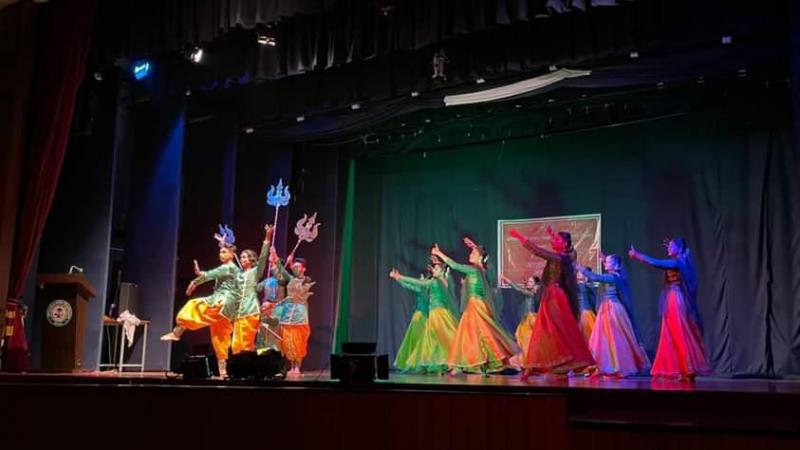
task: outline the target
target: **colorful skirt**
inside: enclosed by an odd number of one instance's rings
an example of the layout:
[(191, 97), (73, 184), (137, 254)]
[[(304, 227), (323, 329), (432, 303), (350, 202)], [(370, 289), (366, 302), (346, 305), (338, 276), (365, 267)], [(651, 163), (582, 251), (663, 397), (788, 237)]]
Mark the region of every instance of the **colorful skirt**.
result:
[(437, 308), (430, 310), (425, 326), (424, 334), (416, 349), (409, 358), (409, 364), (428, 372), (444, 372), (448, 369), (447, 360), (449, 351), (455, 339), (457, 323), (451, 312), (444, 308)]
[(291, 361), (298, 361), (303, 359), (307, 354), (308, 346), (308, 342), (310, 335), (310, 328), (308, 323), (303, 324), (282, 324), (280, 325), (282, 339), (280, 343), (281, 351), (286, 358)]
[(491, 372), (501, 370), (508, 364), (511, 357), (521, 351), (510, 336), (494, 318), (486, 303), (480, 297), (470, 297), (457, 328), (454, 341), (448, 356), (448, 365), (463, 370), (476, 370), (484, 367)]
[(572, 312), (565, 292), (557, 285), (548, 285), (544, 289), (537, 317), (532, 332), (524, 366), (530, 369), (543, 372), (564, 373), (574, 370), (585, 368), (593, 364), (593, 360)]
[(525, 355), (527, 355), (530, 342), (530, 339), (534, 325), (536, 320), (537, 314), (533, 312), (530, 312), (525, 315), (522, 318), (516, 329), (515, 333), (516, 341), (522, 350), (522, 361), (524, 361)]
[(208, 327), (210, 332), (212, 346), (219, 361), (227, 360), (229, 351), (231, 346), (231, 339), (233, 331), (233, 327), (231, 322), (227, 317), (222, 314), (223, 303), (218, 303), (214, 305), (209, 304), (207, 298), (189, 299), (187, 302), (179, 311), (176, 318), (176, 324), (188, 330), (197, 330)]
[(590, 338), (596, 321), (596, 316), (594, 312), (586, 309), (582, 309), (580, 313), (579, 327), (581, 332), (584, 338), (584, 341), (588, 344)]
[(703, 343), (700, 327), (690, 318), (686, 305), (686, 300), (678, 285), (668, 286), (664, 304), (659, 342), (651, 373), (654, 376), (689, 376), (711, 372), (707, 353)]
[(589, 341), (589, 347), (599, 372), (604, 374), (626, 376), (635, 374), (649, 367), (650, 363), (648, 356), (637, 339), (628, 315), (623, 305), (615, 301), (603, 301), (599, 308), (594, 328)]
[(425, 332), (425, 325), (427, 321), (427, 317), (422, 311), (415, 311), (408, 326), (404, 337), (399, 348), (394, 362), (394, 366), (401, 371), (411, 371), (419, 369), (419, 352), (417, 352)]

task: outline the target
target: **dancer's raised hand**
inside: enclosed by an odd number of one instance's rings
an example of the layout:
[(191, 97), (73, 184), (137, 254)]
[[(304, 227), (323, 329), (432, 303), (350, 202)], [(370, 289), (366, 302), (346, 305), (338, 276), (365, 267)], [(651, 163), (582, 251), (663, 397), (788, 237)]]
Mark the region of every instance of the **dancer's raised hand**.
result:
[(193, 260), (193, 266), (194, 274), (197, 276), (201, 276), (202, 274), (202, 272), (197, 261), (198, 260)]
[(509, 231), (509, 235), (515, 238), (521, 242), (521, 243), (525, 243), (528, 239), (518, 231), (515, 229), (510, 229)]

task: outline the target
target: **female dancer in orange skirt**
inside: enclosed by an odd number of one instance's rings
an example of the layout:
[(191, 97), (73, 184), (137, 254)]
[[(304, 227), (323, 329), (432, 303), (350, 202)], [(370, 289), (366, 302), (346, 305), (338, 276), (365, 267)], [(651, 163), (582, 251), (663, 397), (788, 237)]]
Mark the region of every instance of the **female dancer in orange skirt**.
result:
[(525, 248), (547, 261), (541, 277), (543, 288), (538, 315), (532, 333), (528, 351), (524, 364), (526, 369), (523, 375), (523, 381), (532, 373), (550, 373), (562, 375), (571, 371), (580, 372), (591, 368), (594, 362), (576, 321), (578, 310), (576, 295), (576, 282), (573, 265), (571, 238), (570, 234), (565, 232), (554, 233), (548, 226), (553, 252), (538, 246), (515, 230), (511, 230), (510, 234), (521, 242)]
[(511, 357), (520, 352), (519, 348), (511, 337), (495, 319), (493, 308), (493, 290), (488, 281), (486, 265), (488, 257), (486, 249), (472, 242), (468, 237), (463, 240), (471, 250), (469, 257), (469, 264), (459, 264), (447, 256), (435, 244), (432, 250), (432, 255), (437, 257), (454, 270), (465, 274), (464, 280), (463, 293), (466, 298), (462, 300), (462, 313), (448, 357), (448, 365), (455, 370), (479, 370), (485, 375), (490, 371), (498, 371), (507, 366)]

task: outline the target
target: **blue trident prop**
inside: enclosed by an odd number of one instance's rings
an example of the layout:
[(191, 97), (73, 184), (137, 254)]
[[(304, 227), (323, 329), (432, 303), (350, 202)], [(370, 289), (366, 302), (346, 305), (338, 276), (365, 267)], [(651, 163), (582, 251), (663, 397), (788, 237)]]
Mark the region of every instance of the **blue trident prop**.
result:
[(274, 227), (278, 226), (277, 225), (278, 214), (280, 206), (287, 206), (291, 198), (291, 195), (289, 191), (289, 186), (284, 186), (281, 178), (277, 186), (271, 185), (267, 193), (267, 205), (275, 207)]

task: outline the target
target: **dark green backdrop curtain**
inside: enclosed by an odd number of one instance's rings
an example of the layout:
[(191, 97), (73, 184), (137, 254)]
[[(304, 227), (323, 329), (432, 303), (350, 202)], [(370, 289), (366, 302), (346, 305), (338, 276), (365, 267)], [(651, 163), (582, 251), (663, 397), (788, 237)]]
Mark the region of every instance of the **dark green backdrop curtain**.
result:
[[(791, 147), (788, 105), (766, 103), (760, 106), (743, 103), (743, 107), (693, 113), (673, 118), (542, 139), (529, 139), (468, 146), (443, 151), (357, 160), (356, 164), (352, 272), (343, 282), (352, 281), (347, 314), (350, 340), (378, 340), (379, 350), (394, 356), (411, 314), (413, 298), (387, 277), (391, 266), (414, 276), (424, 268), (431, 244), (437, 242), (454, 258), (464, 260), (467, 254), (460, 240), (465, 234), (486, 245), (494, 256), (497, 245), (496, 220), (591, 213), (602, 213), (602, 248), (609, 253), (625, 253), (630, 245), (661, 258), (665, 253), (660, 241), (666, 236), (684, 236), (694, 251), (700, 274), (699, 307), (705, 323), (705, 338), (717, 373), (728, 375), (800, 375), (800, 209), (795, 157)], [(647, 349), (653, 352), (658, 342), (659, 318), (657, 304), (662, 272), (628, 262), (637, 319), (642, 329)], [(511, 332), (516, 324), (519, 298), (503, 291), (503, 322)]]

